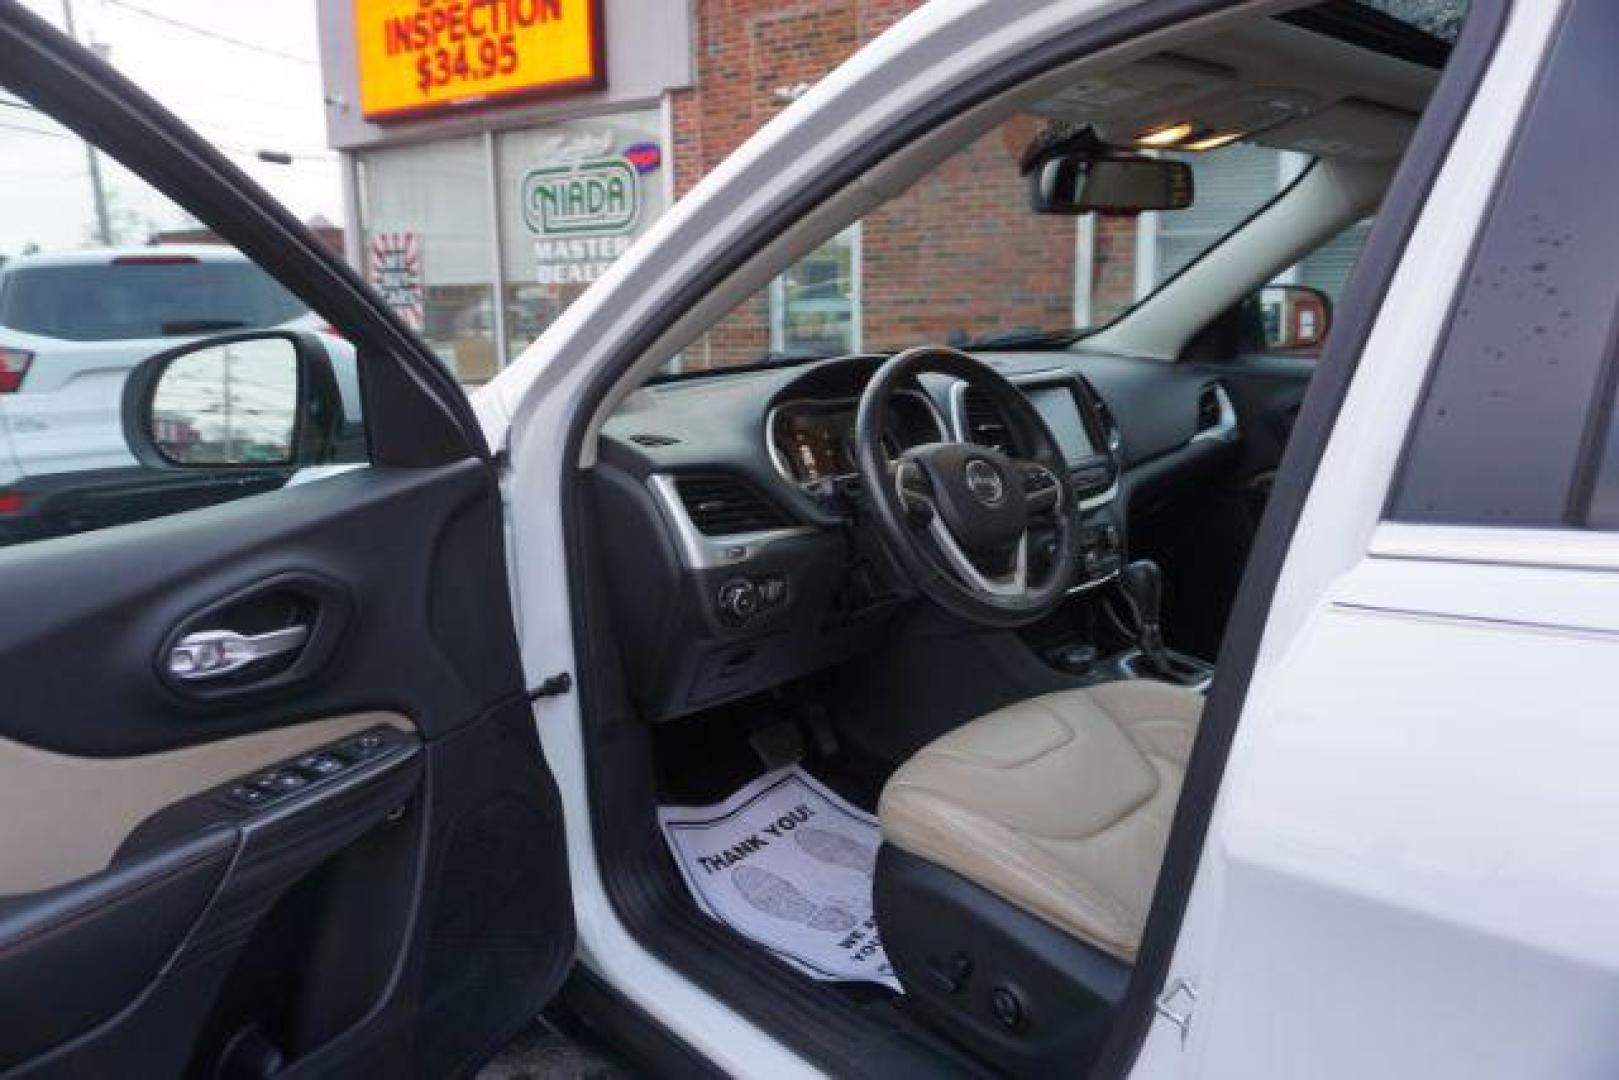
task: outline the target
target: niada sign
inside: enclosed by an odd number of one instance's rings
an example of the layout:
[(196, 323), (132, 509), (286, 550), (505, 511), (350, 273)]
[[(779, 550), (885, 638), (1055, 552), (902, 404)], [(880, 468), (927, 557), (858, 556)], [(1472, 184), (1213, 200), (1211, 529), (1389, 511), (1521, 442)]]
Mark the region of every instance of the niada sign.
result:
[(635, 164), (621, 155), (593, 158), (533, 169), (524, 176), (520, 198), (525, 224), (534, 238), (537, 283), (543, 285), (587, 284), (596, 280), (628, 247), (641, 218), (643, 206), (642, 177)]
[(617, 236), (633, 232), (641, 213), (640, 179), (633, 164), (622, 157), (609, 157), (540, 168), (530, 171), (523, 180), (522, 205), (529, 230), (539, 236)]

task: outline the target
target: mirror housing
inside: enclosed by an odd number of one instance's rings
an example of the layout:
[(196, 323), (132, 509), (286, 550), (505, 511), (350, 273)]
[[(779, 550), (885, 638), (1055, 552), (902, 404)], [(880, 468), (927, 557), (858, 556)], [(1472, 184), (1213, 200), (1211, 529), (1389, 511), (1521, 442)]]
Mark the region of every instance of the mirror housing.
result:
[(126, 442), (137, 461), (150, 469), (287, 471), (337, 460), (344, 440), (344, 409), (336, 372), (326, 345), (315, 333), (284, 330), (260, 330), (205, 337), (145, 359), (131, 373), (123, 389), (122, 420)]
[(1260, 316), (1263, 324), (1265, 345), (1268, 350), (1307, 353), (1319, 352), (1326, 340), (1332, 321), (1332, 300), (1322, 291), (1312, 287), (1288, 284), (1264, 286), (1259, 292)]
[(1021, 168), (1028, 179), (1031, 208), (1036, 214), (1073, 215), (1092, 213), (1135, 215), (1147, 211), (1183, 210), (1193, 204), (1194, 186), (1192, 168), (1184, 161), (1151, 157), (1102, 142), (1088, 128), (1080, 133), (1038, 141), (1026, 152)]

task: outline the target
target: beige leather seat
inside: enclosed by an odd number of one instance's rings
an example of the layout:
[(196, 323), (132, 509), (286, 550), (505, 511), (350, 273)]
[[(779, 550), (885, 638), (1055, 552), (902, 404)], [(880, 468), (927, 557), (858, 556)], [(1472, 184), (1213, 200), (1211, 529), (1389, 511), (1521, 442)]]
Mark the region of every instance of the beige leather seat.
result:
[(945, 735), (917, 753), (890, 778), (878, 807), (885, 840), (908, 853), (945, 867), (1122, 961), (1135, 959), (1204, 699), (1191, 691), (1157, 682), (1125, 681), (1046, 695), (999, 709)]

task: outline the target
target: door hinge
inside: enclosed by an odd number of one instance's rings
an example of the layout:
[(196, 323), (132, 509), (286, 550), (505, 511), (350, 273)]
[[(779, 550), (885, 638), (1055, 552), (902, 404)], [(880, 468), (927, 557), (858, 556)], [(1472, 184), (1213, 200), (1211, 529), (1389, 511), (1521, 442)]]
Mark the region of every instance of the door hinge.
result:
[(1176, 977), (1155, 1001), (1155, 1010), (1157, 1014), (1176, 1026), (1179, 1031), (1181, 1046), (1185, 1045), (1199, 995), (1196, 985), (1184, 977)]
[(559, 696), (566, 694), (571, 691), (573, 684), (571, 673), (563, 672), (548, 677), (537, 687), (528, 691), (528, 697), (530, 701)]

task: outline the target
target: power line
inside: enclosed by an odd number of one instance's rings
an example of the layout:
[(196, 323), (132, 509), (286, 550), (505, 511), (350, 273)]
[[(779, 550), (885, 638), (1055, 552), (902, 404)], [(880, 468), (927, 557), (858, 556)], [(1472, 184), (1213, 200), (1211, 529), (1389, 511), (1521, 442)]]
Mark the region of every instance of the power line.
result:
[[(257, 149), (220, 140), (208, 135), (210, 131), (221, 133), (225, 132), (223, 125), (205, 124), (194, 121), (184, 121), (217, 147), (232, 152), (254, 156), (258, 153)], [(336, 154), (326, 150), (290, 151), (293, 159), (326, 162), (335, 162)], [(0, 97), (0, 106), (32, 112), (48, 119), (37, 107), (27, 102)], [(35, 134), (71, 137), (67, 132), (43, 131), (6, 125), (13, 130), (28, 131)], [(248, 134), (262, 135), (271, 143), (279, 142), (279, 136), (269, 132), (249, 130)], [(240, 134), (242, 129), (234, 129), (233, 133)]]
[(199, 82), (181, 82), (148, 77), (142, 78), (141, 83), (152, 91), (163, 89), (174, 93), (189, 92), (205, 93), (209, 98), (225, 98), (290, 111), (319, 112), (321, 101), (313, 96), (297, 101), (257, 96), (219, 88)]
[(37, 113), (41, 112), (36, 106), (24, 101), (0, 97), (0, 106), (3, 106)]
[(163, 14), (124, 0), (103, 0), (107, 4), (163, 24), (230, 45), (262, 54), (310, 66), (319, 66), (314, 59), (240, 39)]
[(13, 131), (40, 136), (59, 138), (72, 138), (67, 133), (63, 132), (45, 130), (19, 125), (0, 122), (0, 128)]

